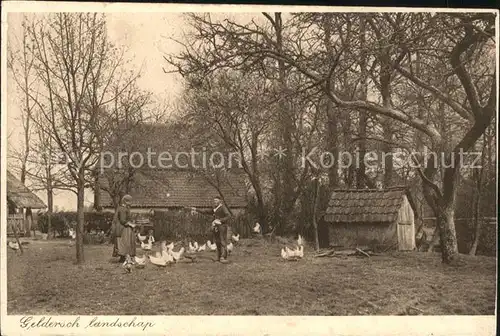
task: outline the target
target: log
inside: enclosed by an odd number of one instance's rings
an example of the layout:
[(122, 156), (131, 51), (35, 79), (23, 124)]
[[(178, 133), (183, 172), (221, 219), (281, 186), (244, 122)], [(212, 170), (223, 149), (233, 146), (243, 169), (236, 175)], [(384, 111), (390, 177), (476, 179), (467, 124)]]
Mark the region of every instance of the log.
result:
[(356, 248), (356, 251), (367, 257), (370, 257), (370, 255), (364, 251), (358, 248)]
[(407, 308), (415, 310), (423, 314), (424, 314), (426, 313), (422, 310), (418, 308), (413, 306), (410, 306)]
[(393, 244), (388, 246), (387, 248), (382, 251), (382, 252), (386, 252), (393, 248), (397, 246), (398, 243), (396, 242), (397, 243), (393, 243)]
[(334, 254), (335, 254), (335, 250), (331, 250), (329, 251), (324, 252), (322, 253), (316, 254), (312, 257), (323, 257), (330, 256)]

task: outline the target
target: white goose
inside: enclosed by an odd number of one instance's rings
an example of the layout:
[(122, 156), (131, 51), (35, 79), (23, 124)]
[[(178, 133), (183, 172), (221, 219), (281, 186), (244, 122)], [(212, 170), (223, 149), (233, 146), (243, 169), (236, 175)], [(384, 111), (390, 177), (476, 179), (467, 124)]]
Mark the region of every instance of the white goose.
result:
[(209, 239), (206, 244), (207, 244), (207, 246), (211, 251), (215, 251), (217, 248), (217, 246), (214, 242), (213, 245)]
[(227, 246), (227, 251), (229, 255), (232, 251), (233, 251), (234, 247), (233, 243), (231, 241)]
[(252, 229), (254, 233), (261, 233), (261, 227), (259, 223), (257, 222), (253, 228), (254, 229)]

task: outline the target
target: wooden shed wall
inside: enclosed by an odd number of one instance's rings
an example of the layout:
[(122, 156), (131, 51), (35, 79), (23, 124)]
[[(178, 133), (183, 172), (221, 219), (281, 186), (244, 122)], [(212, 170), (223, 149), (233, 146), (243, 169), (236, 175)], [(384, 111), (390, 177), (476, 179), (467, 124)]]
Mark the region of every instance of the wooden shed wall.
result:
[(348, 248), (367, 246), (374, 248), (380, 248), (384, 249), (390, 247), (397, 248), (397, 227), (395, 223), (333, 223), (328, 225), (329, 239), (329, 244), (335, 246), (342, 246)]
[(398, 213), (398, 221), (397, 219), (398, 226), (397, 230), (398, 240), (398, 246), (399, 250), (407, 251), (410, 250), (410, 251), (414, 249), (416, 245), (415, 240), (415, 231), (414, 212), (406, 196), (403, 196), (403, 201)]

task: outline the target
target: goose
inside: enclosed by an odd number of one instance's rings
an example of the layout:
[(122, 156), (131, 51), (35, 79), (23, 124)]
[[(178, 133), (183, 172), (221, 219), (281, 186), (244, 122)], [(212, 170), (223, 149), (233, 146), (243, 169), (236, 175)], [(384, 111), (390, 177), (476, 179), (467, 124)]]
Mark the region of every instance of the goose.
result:
[(191, 253), (195, 253), (197, 249), (194, 246), (191, 242), (189, 242), (188, 247), (188, 252)]
[(16, 251), (20, 249), (20, 247), (18, 242), (14, 242), (10, 241), (8, 242), (8, 246), (12, 249)]
[(232, 237), (231, 237), (234, 242), (238, 242), (240, 238), (240, 234), (234, 235), (233, 233)]
[(295, 255), (295, 251), (290, 249), (286, 246), (285, 245), (285, 250), (288, 257), (291, 258), (289, 257), (294, 257)]
[(146, 255), (141, 256), (143, 257), (134, 256), (136, 257), (134, 258), (136, 263), (138, 264), (136, 265), (145, 265), (145, 264), (147, 260), (147, 259)]
[(152, 241), (150, 241), (147, 243), (141, 242), (141, 248), (146, 251), (150, 251), (152, 248)]
[(303, 245), (299, 245), (301, 246), (297, 248), (298, 249), (294, 251), (294, 253), (295, 257), (302, 258), (303, 258), (304, 254), (304, 247)]
[(167, 265), (167, 261), (162, 257), (159, 257), (149, 256), (149, 259), (151, 263), (157, 266), (162, 267), (166, 266)]
[(231, 241), (227, 246), (227, 251), (229, 254), (233, 251), (234, 247), (233, 243)]
[(185, 251), (185, 249), (186, 248), (182, 247), (181, 248), (178, 252), (170, 251), (170, 255), (172, 256), (175, 261), (175, 262), (179, 261), (182, 257)]
[(259, 223), (257, 222), (253, 228), (254, 229), (252, 229), (254, 233), (260, 233), (261, 231), (261, 227)]
[(213, 245), (209, 239), (207, 242), (207, 246), (211, 251), (215, 251), (217, 248), (217, 246), (214, 242)]
[(281, 252), (281, 257), (286, 260), (287, 258), (288, 260), (288, 255), (284, 247), (283, 249), (282, 247)]
[(299, 246), (302, 246), (303, 244), (303, 239), (301, 235), (299, 233), (297, 242)]
[(175, 261), (173, 257), (170, 253), (169, 251), (165, 250), (164, 249), (161, 253), (160, 257), (168, 263), (173, 263)]

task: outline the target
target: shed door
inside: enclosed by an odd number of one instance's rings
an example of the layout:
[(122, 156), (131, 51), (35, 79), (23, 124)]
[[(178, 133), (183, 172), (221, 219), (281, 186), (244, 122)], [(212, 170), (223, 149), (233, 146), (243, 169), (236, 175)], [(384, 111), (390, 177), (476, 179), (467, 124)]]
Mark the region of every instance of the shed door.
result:
[(398, 242), (398, 246), (400, 251), (410, 251), (415, 249), (415, 239), (414, 213), (405, 195), (401, 207), (399, 210), (399, 214), (397, 222)]
[(398, 244), (399, 250), (404, 251), (410, 251), (414, 249), (414, 245), (413, 227), (413, 223), (411, 222), (398, 222), (398, 226), (397, 230), (398, 236)]

